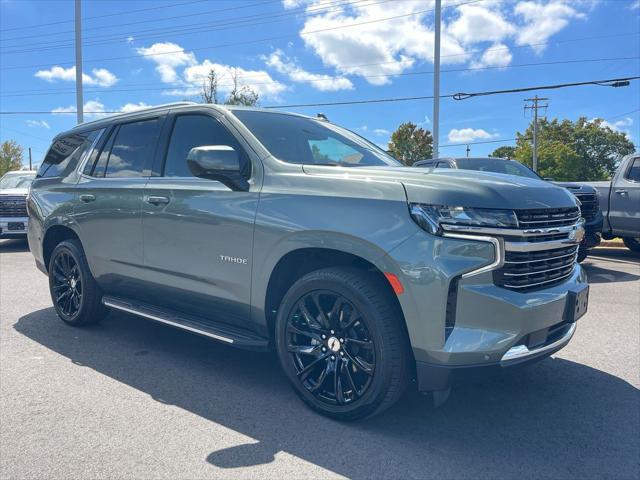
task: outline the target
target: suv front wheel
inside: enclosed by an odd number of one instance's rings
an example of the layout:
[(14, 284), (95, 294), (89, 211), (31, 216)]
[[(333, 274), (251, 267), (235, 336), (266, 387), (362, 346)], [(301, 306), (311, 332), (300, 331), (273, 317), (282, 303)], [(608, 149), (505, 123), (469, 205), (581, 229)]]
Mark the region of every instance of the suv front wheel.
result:
[(105, 315), (108, 310), (101, 303), (102, 296), (98, 286), (89, 269), (83, 249), (79, 241), (73, 239), (64, 241), (57, 245), (53, 251), (50, 259), (48, 268), (50, 293), (56, 313), (65, 323), (76, 326), (99, 322)]
[(395, 300), (380, 279), (367, 272), (349, 268), (329, 268), (312, 272), (299, 279), (287, 292), (279, 309), (276, 324), (276, 344), (281, 364), (298, 395), (313, 409), (325, 415), (342, 420), (352, 420), (374, 415), (389, 407), (400, 398), (408, 383), (410, 372), (410, 358), (408, 341), (401, 314)]

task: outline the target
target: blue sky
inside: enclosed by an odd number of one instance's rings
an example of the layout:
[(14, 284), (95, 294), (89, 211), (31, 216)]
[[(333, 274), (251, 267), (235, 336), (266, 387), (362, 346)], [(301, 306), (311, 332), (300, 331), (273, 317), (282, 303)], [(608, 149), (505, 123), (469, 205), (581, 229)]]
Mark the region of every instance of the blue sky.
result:
[[(213, 67), (219, 73), (221, 90), (228, 89), (232, 70), (241, 82), (259, 91), (263, 106), (431, 95), (433, 87), (433, 0), (83, 0), (83, 22), (85, 105), (86, 111), (128, 111), (137, 107), (197, 98), (203, 76)], [(442, 93), (470, 92), (640, 75), (640, 3), (636, 0), (443, 0)], [(64, 112), (75, 109), (73, 29), (73, 0), (0, 0), (0, 111), (54, 111), (58, 114), (0, 115), (0, 140), (12, 138), (33, 150), (34, 164), (40, 161), (53, 135), (75, 125), (75, 115)], [(519, 93), (460, 100), (442, 99), (440, 141), (443, 145), (511, 139), (531, 121), (523, 114), (523, 99), (534, 95)], [(637, 145), (640, 141), (640, 81), (624, 89), (593, 86), (537, 92), (550, 99), (547, 117), (605, 119), (613, 128), (627, 133)], [(383, 147), (398, 124), (409, 120), (431, 130), (432, 104), (430, 100), (405, 102), (289, 109), (308, 114), (325, 113), (332, 121), (357, 131)], [(472, 155), (485, 155), (503, 143), (471, 144)], [(442, 147), (442, 155), (465, 155), (465, 146)]]

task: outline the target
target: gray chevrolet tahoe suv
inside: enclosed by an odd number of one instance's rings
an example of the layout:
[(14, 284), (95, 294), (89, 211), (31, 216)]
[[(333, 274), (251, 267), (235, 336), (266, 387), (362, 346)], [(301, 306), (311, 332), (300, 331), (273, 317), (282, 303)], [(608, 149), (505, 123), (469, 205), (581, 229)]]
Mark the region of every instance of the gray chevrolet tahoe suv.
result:
[(587, 305), (588, 285), (575, 256), (584, 232), (576, 199), (565, 189), (534, 179), (461, 171), (428, 171), (404, 167), (368, 141), (323, 119), (257, 109), (188, 104), (174, 104), (85, 123), (56, 137), (30, 192), (28, 239), (38, 267), (47, 274), (57, 316), (72, 326), (97, 322), (112, 308), (248, 349), (275, 349), (285, 373), (299, 396), (313, 409), (340, 420), (372, 416), (393, 404), (413, 378), (421, 391), (433, 391), (437, 400), (447, 397), (453, 372), (484, 367), (505, 368), (549, 355), (568, 344)]

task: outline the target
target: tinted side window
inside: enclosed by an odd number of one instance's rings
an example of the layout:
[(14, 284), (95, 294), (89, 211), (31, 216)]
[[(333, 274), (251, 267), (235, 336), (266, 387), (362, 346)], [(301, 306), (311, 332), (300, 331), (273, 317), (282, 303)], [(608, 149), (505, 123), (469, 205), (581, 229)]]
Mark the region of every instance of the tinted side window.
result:
[(62, 137), (56, 140), (50, 148), (38, 171), (37, 177), (42, 178), (62, 176), (66, 176), (76, 167), (78, 162), (85, 152), (87, 152), (102, 130), (96, 130), (89, 132), (85, 132)]
[[(121, 125), (116, 133), (106, 161), (106, 171), (105, 176), (109, 178), (128, 177), (140, 177), (153, 154), (155, 150), (161, 121), (157, 118)], [(96, 169), (102, 159), (102, 154)], [(106, 147), (103, 153), (107, 151)]]
[(104, 177), (105, 175), (107, 163), (109, 156), (110, 151), (113, 145), (117, 129), (111, 132), (107, 142), (103, 147), (94, 166), (87, 163), (84, 173), (96, 177)]
[(629, 180), (637, 182), (640, 182), (640, 157), (636, 157), (638, 158), (635, 158), (630, 168), (626, 177)]
[(438, 162), (436, 169), (437, 168), (451, 168), (451, 167), (448, 162)]
[(238, 141), (233, 136), (218, 120), (210, 116), (194, 114), (195, 115), (181, 115), (176, 117), (168, 148), (163, 174), (167, 177), (193, 177), (186, 162), (189, 151), (194, 147), (214, 145), (232, 146), (244, 161), (247, 168), (248, 162)]

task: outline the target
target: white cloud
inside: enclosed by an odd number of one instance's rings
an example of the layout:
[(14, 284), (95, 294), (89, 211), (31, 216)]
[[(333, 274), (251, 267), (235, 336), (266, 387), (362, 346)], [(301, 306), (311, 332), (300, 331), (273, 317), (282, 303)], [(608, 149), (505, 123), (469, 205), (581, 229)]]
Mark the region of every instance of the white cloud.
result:
[(218, 75), (218, 88), (220, 93), (224, 95), (232, 89), (232, 77), (235, 73), (241, 86), (248, 86), (262, 98), (276, 99), (287, 87), (283, 84), (276, 81), (264, 70), (249, 70), (234, 66), (216, 63), (206, 59), (200, 63), (192, 52), (187, 52), (180, 46), (174, 43), (165, 42), (153, 44), (149, 47), (136, 49), (142, 55), (154, 54), (144, 58), (156, 64), (156, 69), (163, 83), (173, 83), (177, 85), (175, 89), (163, 92), (164, 95), (175, 96), (196, 96), (200, 94), (203, 82), (212, 68)]
[(391, 132), (385, 129), (378, 128), (371, 131), (375, 134), (373, 135), (382, 136), (390, 135)]
[(42, 120), (26, 120), (26, 125), (30, 127), (39, 128), (44, 128), (48, 129), (52, 128), (50, 126), (46, 121)]
[(480, 58), (471, 62), (471, 68), (494, 67), (504, 67), (510, 64), (513, 57), (508, 47), (504, 44), (500, 43), (496, 43), (486, 50), (483, 53)]
[(163, 82), (168, 83), (176, 82), (179, 78), (175, 68), (193, 65), (197, 63), (194, 53), (187, 52), (180, 46), (171, 42), (161, 42), (153, 44), (149, 47), (143, 47), (135, 49), (138, 53), (156, 64), (156, 70), (159, 74)]
[[(115, 74), (104, 68), (95, 68), (91, 70), (93, 76), (83, 72), (83, 85), (88, 86), (93, 86), (110, 87), (117, 83), (118, 79)], [(65, 69), (65, 68), (59, 66), (55, 66), (48, 70), (40, 70), (35, 73), (35, 76), (48, 82), (52, 83), (58, 80), (63, 81), (75, 81), (76, 70), (74, 66)]]
[(471, 4), (459, 6), (457, 10), (459, 17), (448, 26), (447, 32), (462, 43), (469, 44), (487, 41), (494, 42), (501, 41), (514, 33), (516, 29), (514, 25), (508, 22), (501, 11), (497, 8), (498, 4)]
[[(364, 76), (369, 83), (376, 85), (388, 84), (394, 76), (409, 69), (418, 62), (433, 62), (433, 15), (429, 9), (433, 6), (433, 1), (421, 2), (388, 2), (377, 4), (333, 6), (330, 11), (320, 13), (321, 0), (282, 0), (286, 9), (308, 5), (315, 13), (307, 17), (300, 31), (302, 42), (329, 67), (333, 67), (338, 74)], [(444, 12), (441, 43), (441, 60), (443, 64), (469, 64), (473, 66), (508, 66), (513, 58), (508, 46), (530, 46), (539, 52), (545, 47), (535, 44), (545, 42), (567, 26), (572, 19), (587, 18), (585, 12), (590, 10), (599, 0), (518, 0), (514, 1), (486, 0), (478, 3), (454, 6), (451, 1)]]
[(635, 0), (629, 7), (630, 10), (635, 10), (640, 9), (640, 0)]
[(585, 15), (581, 13), (561, 0), (553, 0), (545, 4), (531, 1), (518, 2), (514, 10), (515, 14), (523, 19), (524, 23), (519, 29), (516, 38), (516, 45), (531, 45), (535, 52), (540, 53), (545, 49), (545, 45), (534, 45), (538, 43), (547, 42), (549, 38), (565, 28), (568, 24), (570, 19), (575, 18), (585, 18)]
[(147, 108), (151, 107), (151, 105), (149, 105), (143, 102), (140, 102), (136, 103), (128, 103), (124, 105), (120, 108), (120, 111), (124, 113), (128, 113)]
[(488, 132), (483, 129), (463, 128), (461, 129), (452, 129), (448, 134), (448, 140), (453, 143), (462, 143), (471, 142), (479, 139), (482, 140), (490, 139), (498, 137), (498, 134), (492, 134)]
[[(106, 109), (104, 104), (98, 100), (90, 100), (85, 103), (83, 107), (84, 115), (87, 118), (93, 118), (102, 117), (107, 115), (107, 113), (103, 113)], [(52, 112), (55, 114), (64, 115), (75, 115), (76, 109), (75, 105), (69, 105), (71, 106), (53, 108)]]
[[(617, 132), (625, 134), (631, 141), (633, 138), (631, 131), (631, 127), (633, 126), (633, 119), (629, 117), (626, 117), (622, 119), (612, 122), (605, 120), (601, 119), (601, 126), (608, 127)], [(599, 119), (595, 118), (590, 120), (591, 123)]]
[(266, 65), (287, 76), (293, 81), (299, 83), (307, 83), (314, 88), (321, 91), (329, 91), (350, 90), (354, 88), (352, 82), (348, 79), (342, 76), (332, 76), (324, 74), (318, 74), (307, 72), (286, 57), (281, 50), (277, 50), (265, 58)]

